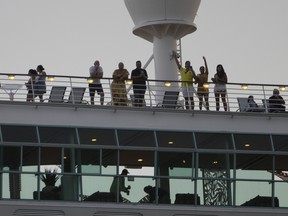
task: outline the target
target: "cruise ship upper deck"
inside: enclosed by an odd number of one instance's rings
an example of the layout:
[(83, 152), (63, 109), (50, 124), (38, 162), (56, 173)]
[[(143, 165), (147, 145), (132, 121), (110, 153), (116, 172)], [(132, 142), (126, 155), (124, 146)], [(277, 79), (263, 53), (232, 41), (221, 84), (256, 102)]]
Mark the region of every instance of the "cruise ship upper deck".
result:
[[(126, 87), (129, 100), (126, 106), (115, 106), (112, 101), (110, 88), (112, 80), (108, 78), (101, 79), (105, 95), (105, 105), (100, 105), (99, 95), (95, 96), (95, 105), (90, 104), (88, 77), (47, 76), (47, 92), (42, 103), (36, 98), (34, 102), (26, 102), (27, 89), (24, 84), (29, 77), (22, 74), (0, 74), (1, 83), (0, 98), (1, 114), (0, 118), (1, 140), (0, 148), (1, 158), (1, 208), (9, 215), (28, 215), (36, 212), (42, 215), (52, 215), (48, 208), (53, 207), (55, 215), (73, 215), (85, 210), (88, 215), (199, 215), (240, 215), (244, 212), (248, 215), (283, 215), (287, 210), (287, 167), (286, 162), (288, 155), (287, 112), (270, 113), (267, 101), (275, 88), (280, 89), (283, 98), (287, 100), (288, 96), (283, 85), (231, 83), (227, 84), (228, 111), (216, 111), (213, 90), (213, 83), (208, 83), (210, 109), (199, 110), (198, 99), (194, 94), (195, 106), (194, 110), (185, 110), (183, 103), (184, 99), (178, 82), (163, 80), (148, 80), (144, 107), (135, 107), (133, 103), (133, 89), (127, 80)], [(121, 193), (125, 203), (118, 197), (111, 197), (109, 189), (114, 177), (119, 177), (123, 168), (128, 169), (130, 173), (126, 178), (126, 184), (131, 186), (130, 194)], [(56, 196), (46, 196), (42, 189), (46, 187), (40, 178), (52, 170), (56, 172), (59, 178), (54, 185), (60, 189)], [(170, 197), (167, 202), (156, 200), (148, 205), (149, 199), (143, 189), (148, 185), (163, 188)], [(249, 95), (253, 95), (256, 102), (264, 109), (260, 112), (250, 112), (244, 103)], [(165, 97), (167, 92), (178, 92), (177, 97)], [(85, 89), (80, 96), (75, 89)]]

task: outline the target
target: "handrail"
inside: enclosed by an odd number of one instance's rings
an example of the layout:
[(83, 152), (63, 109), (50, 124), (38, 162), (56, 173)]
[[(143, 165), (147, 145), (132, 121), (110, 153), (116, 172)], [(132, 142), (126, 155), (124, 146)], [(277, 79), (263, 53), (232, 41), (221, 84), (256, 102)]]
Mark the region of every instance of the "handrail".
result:
[[(243, 97), (248, 99), (248, 95), (253, 95), (256, 102), (265, 108), (267, 113), (269, 111), (261, 101), (267, 101), (272, 94), (274, 88), (278, 88), (287, 105), (288, 101), (288, 94), (284, 84), (235, 83), (227, 83), (227, 95), (228, 111), (235, 112), (239, 110), (239, 106), (237, 98)], [(2, 86), (0, 89), (0, 100), (5, 101), (13, 100), (19, 102), (26, 102), (27, 89), (25, 88), (25, 84), (31, 76), (25, 74), (9, 73), (0, 73), (0, 82)], [(165, 91), (179, 91), (180, 93), (178, 101), (184, 108), (184, 99), (181, 90), (181, 81), (169, 80), (157, 80), (149, 79), (147, 82), (147, 90), (145, 96), (147, 107), (155, 107), (162, 101)], [(72, 87), (87, 87), (83, 100), (90, 101), (88, 85), (89, 77), (83, 76), (47, 75), (46, 83), (47, 91), (43, 98), (48, 98), (50, 94), (52, 86), (63, 86), (67, 87), (65, 97), (68, 97)], [(105, 95), (105, 105), (113, 106), (112, 100), (111, 89), (112, 78), (105, 78), (107, 77), (101, 79), (101, 81)], [(210, 112), (216, 110), (214, 91), (214, 83), (208, 81), (209, 91)], [(127, 82), (126, 85), (126, 91), (128, 96), (133, 95), (133, 86)], [(199, 110), (199, 97), (194, 94), (195, 110)], [(95, 104), (100, 106), (99, 97), (96, 93)], [(132, 106), (132, 103), (129, 97), (128, 98), (128, 106)], [(223, 111), (222, 103), (220, 98), (220, 110)], [(37, 85), (32, 83), (33, 90)], [(168, 83), (172, 83), (169, 88), (166, 84)], [(35, 102), (39, 102), (38, 97), (36, 97)], [(197, 89), (197, 85), (193, 84), (196, 91)], [(204, 105), (202, 110), (205, 110)], [(32, 94), (35, 94), (34, 90)]]

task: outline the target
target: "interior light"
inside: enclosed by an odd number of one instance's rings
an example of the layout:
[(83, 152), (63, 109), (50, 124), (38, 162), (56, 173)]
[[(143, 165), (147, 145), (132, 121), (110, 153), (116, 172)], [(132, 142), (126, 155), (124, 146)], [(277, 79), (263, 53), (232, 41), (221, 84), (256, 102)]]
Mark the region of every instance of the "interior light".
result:
[(138, 162), (143, 162), (143, 160), (144, 159), (140, 158), (139, 157)]
[(243, 145), (246, 147), (250, 147), (251, 145), (252, 144), (247, 144), (249, 143)]
[(88, 78), (87, 81), (89, 84), (92, 84), (94, 80), (90, 78)]
[(15, 75), (8, 75), (8, 79), (10, 80), (14, 80), (15, 79)]
[(171, 87), (172, 83), (170, 82), (166, 82), (164, 83), (165, 87)]
[(126, 80), (126, 84), (131, 85), (132, 84), (132, 80)]
[(248, 89), (248, 85), (241, 85), (241, 87), (243, 90), (247, 90)]
[(48, 76), (47, 79), (49, 81), (54, 81), (54, 77), (50, 76)]
[(169, 145), (173, 145), (175, 143), (173, 141), (169, 141), (168, 143)]
[(286, 89), (286, 87), (284, 86), (280, 86), (279, 89), (281, 91), (285, 91)]
[(96, 142), (98, 140), (96, 138), (92, 138), (91, 140), (92, 142)]
[(64, 156), (64, 160), (68, 159), (66, 158), (68, 157)]
[(213, 164), (218, 164), (218, 161), (213, 161)]
[(185, 160), (182, 161), (184, 165), (186, 162)]
[(207, 89), (209, 88), (209, 84), (208, 83), (204, 83), (203, 86), (206, 90)]

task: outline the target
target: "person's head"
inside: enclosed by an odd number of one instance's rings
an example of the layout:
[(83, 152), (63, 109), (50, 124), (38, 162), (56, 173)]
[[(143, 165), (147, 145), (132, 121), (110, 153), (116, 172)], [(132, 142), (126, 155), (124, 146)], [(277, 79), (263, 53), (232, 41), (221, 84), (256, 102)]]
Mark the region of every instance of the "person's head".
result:
[(202, 65), (199, 69), (200, 73), (203, 74), (205, 73), (205, 67), (203, 66)]
[(191, 66), (191, 62), (190, 61), (186, 61), (185, 64), (185, 68), (188, 70), (192, 69), (190, 68)]
[(28, 71), (28, 75), (33, 76), (33, 75), (37, 75), (37, 71), (35, 69), (31, 69)]
[(98, 61), (97, 59), (94, 63), (95, 68), (96, 67), (99, 67), (100, 65), (99, 59)]
[(151, 185), (147, 185), (149, 186), (144, 187), (144, 192), (148, 193), (148, 194), (152, 191), (153, 187)]
[(278, 89), (274, 89), (273, 91), (273, 95), (279, 95), (280, 93)]
[(248, 102), (253, 101), (254, 101), (254, 96), (252, 95), (251, 94), (248, 98)]
[(216, 68), (216, 71), (219, 72), (225, 72), (223, 67), (222, 64), (218, 64)]
[(124, 68), (124, 64), (121, 62), (119, 62), (118, 67), (120, 70)]
[(129, 174), (128, 170), (127, 169), (123, 169), (121, 173), (121, 175), (125, 175)]
[(136, 62), (136, 68), (139, 69), (142, 67), (142, 64), (140, 60), (139, 60), (137, 61)]
[(41, 72), (45, 70), (43, 66), (42, 65), (38, 65), (36, 70), (39, 72)]

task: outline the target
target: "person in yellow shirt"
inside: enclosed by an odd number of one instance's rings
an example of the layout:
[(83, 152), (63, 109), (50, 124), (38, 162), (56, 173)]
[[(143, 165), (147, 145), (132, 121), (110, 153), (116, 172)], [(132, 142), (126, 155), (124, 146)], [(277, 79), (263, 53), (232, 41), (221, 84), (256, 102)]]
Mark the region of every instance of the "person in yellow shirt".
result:
[(176, 63), (179, 70), (180, 75), (181, 73), (182, 89), (182, 93), (185, 100), (185, 105), (186, 109), (190, 109), (194, 110), (194, 100), (193, 95), (195, 92), (195, 90), (193, 86), (193, 79), (195, 79), (196, 75), (191, 65), (190, 61), (186, 61), (185, 64), (185, 68), (182, 67), (178, 60), (176, 50), (175, 52), (174, 50), (172, 55), (175, 60)]

